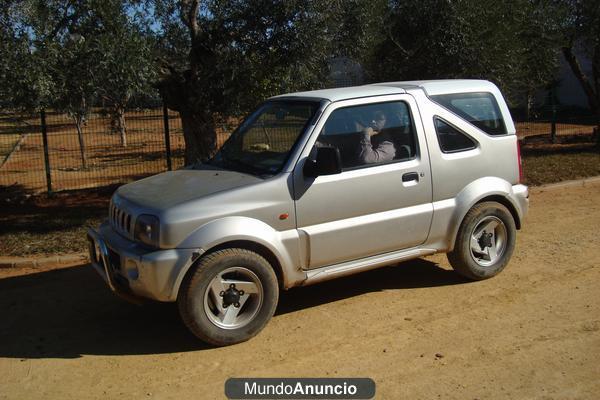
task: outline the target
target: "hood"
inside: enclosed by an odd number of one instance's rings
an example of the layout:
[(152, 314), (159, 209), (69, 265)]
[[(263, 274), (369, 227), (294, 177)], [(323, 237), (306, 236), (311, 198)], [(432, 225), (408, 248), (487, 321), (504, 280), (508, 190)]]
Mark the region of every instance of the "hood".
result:
[(182, 170), (166, 172), (121, 186), (117, 191), (118, 196), (139, 206), (157, 210), (164, 210), (182, 203), (219, 192), (255, 183), (262, 182), (262, 179), (250, 175), (232, 171), (210, 169), (212, 170)]

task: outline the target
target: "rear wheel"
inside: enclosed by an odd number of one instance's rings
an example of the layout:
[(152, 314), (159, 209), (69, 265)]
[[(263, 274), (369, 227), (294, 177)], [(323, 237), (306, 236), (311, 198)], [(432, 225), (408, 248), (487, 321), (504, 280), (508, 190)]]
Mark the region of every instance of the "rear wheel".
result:
[(256, 335), (267, 323), (274, 313), (278, 300), (278, 285), (277, 278), (271, 265), (261, 256), (249, 250), (234, 248), (217, 251), (202, 258), (191, 273), (186, 278), (182, 284), (177, 301), (181, 317), (188, 328), (199, 338), (208, 343), (219, 346), (227, 345), (245, 341)]
[(455, 271), (469, 279), (476, 280), (486, 279), (495, 276), (505, 268), (509, 261), (515, 247), (516, 231), (515, 223), (511, 213), (504, 205), (494, 202), (484, 202), (476, 205), (467, 213), (458, 231), (454, 250), (447, 255), (450, 263)]

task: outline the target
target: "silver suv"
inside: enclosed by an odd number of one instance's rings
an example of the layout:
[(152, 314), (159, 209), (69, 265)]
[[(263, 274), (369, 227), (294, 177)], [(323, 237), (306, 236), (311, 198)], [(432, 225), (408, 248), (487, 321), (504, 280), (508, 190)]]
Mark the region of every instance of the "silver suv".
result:
[(110, 201), (109, 219), (96, 230), (88, 231), (92, 264), (114, 292), (134, 301), (143, 298), (177, 303), (184, 322), (197, 337), (216, 346), (245, 341), (257, 334), (274, 314), (280, 290), (315, 283), (439, 252), (447, 252), (451, 265), (460, 275), (476, 280), (493, 277), (507, 265), (515, 246), (515, 236), (528, 209), (528, 190), (521, 181), (521, 164), (515, 128), (506, 104), (496, 85), (480, 80), (449, 80), (384, 83), (355, 87), (288, 94), (271, 98), (246, 118), (211, 160), (121, 186)]

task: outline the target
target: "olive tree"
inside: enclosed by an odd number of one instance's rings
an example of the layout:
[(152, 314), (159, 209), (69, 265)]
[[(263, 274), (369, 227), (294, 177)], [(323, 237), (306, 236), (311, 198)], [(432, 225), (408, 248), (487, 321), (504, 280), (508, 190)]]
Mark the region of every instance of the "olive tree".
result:
[(83, 168), (87, 167), (84, 134), (85, 121), (93, 106), (102, 101), (110, 109), (123, 145), (126, 145), (124, 113), (130, 98), (138, 93), (152, 91), (150, 85), (155, 76), (151, 51), (151, 36), (142, 30), (142, 26), (135, 18), (135, 6), (139, 2), (132, 0), (29, 0), (23, 1), (3, 0), (0, 12), (0, 35), (2, 35), (0, 73), (5, 83), (1, 89), (3, 103), (8, 106), (36, 110), (50, 107), (68, 114), (73, 120), (77, 131)]
[[(356, 14), (369, 9), (367, 1), (344, 1), (256, 0), (219, 1), (181, 0), (176, 2), (156, 0), (152, 6), (160, 26), (156, 33), (162, 49), (161, 76), (158, 86), (169, 108), (178, 111), (181, 117), (186, 147), (185, 158), (187, 163), (209, 158), (216, 150), (216, 138), (215, 125), (220, 117), (234, 113), (242, 113), (264, 98), (274, 94), (296, 90), (323, 87), (328, 75), (328, 59), (336, 54), (335, 49), (341, 46), (360, 48), (365, 42), (360, 35), (366, 30), (360, 25), (345, 24), (349, 31), (341, 35), (340, 23), (348, 10)], [(364, 24), (374, 23), (365, 19)]]
[[(565, 17), (560, 25), (563, 29), (564, 35), (564, 45), (562, 49), (563, 54), (571, 69), (581, 85), (586, 95), (591, 110), (596, 114), (597, 122), (597, 139), (600, 147), (600, 2), (593, 0), (563, 0), (559, 2)], [(591, 60), (592, 68), (592, 73), (590, 77), (583, 71), (577, 50), (579, 48), (579, 54), (587, 56)]]
[(94, 71), (93, 82), (99, 97), (108, 109), (113, 129), (119, 134), (123, 146), (127, 146), (125, 112), (132, 97), (139, 94), (147, 94), (155, 90), (150, 86), (156, 78), (152, 49), (152, 37), (141, 29), (142, 21), (136, 20), (127, 3), (119, 0), (110, 0), (98, 4), (94, 11), (102, 24), (102, 28), (93, 33)]
[(552, 81), (557, 69), (557, 62), (559, 33), (546, 11), (547, 2), (524, 0), (501, 2), (493, 0), (459, 0), (450, 2), (445, 0), (396, 0), (389, 2), (389, 11), (382, 24), (385, 30), (385, 38), (380, 42), (375, 56), (369, 66), (369, 70), (374, 79), (383, 80), (435, 79), (440, 78), (480, 78), (492, 80), (500, 86), (514, 104), (526, 96), (531, 97), (534, 91)]
[(64, 18), (58, 18), (42, 17), (41, 13), (56, 16), (66, 14), (57, 6), (51, 11), (40, 2), (31, 1), (27, 2), (21, 2), (17, 0), (0, 0), (0, 76), (2, 83), (0, 87), (0, 101), (3, 107), (36, 111), (46, 107), (51, 103), (55, 87), (53, 66), (59, 54), (58, 46), (46, 39), (56, 36)]

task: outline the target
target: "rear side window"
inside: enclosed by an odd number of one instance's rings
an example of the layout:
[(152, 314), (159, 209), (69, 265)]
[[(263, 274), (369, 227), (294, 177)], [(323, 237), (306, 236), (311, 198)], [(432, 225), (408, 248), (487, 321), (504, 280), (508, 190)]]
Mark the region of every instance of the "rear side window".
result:
[(438, 117), (434, 117), (434, 122), (439, 143), (441, 150), (445, 153), (451, 153), (473, 149), (476, 147), (476, 143), (464, 133)]
[(430, 96), (434, 101), (456, 114), (490, 135), (505, 135), (507, 132), (498, 104), (494, 96), (490, 93), (484, 92), (478, 93), (463, 93), (449, 94)]

